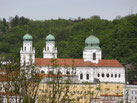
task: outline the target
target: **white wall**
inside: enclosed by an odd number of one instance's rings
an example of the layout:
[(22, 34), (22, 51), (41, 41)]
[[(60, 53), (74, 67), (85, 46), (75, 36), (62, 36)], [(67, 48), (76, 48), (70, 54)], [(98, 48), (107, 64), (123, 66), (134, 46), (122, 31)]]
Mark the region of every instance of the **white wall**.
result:
[[(85, 82), (94, 82), (94, 80), (95, 78), (100, 80), (100, 82), (114, 82), (121, 83), (125, 83), (125, 69), (122, 67), (76, 67), (76, 75), (78, 76), (78, 80)], [(67, 70), (71, 72), (69, 73), (72, 73), (72, 69), (70, 68), (69, 68), (59, 67), (61, 68), (55, 69), (54, 68), (54, 73), (58, 73), (57, 72), (58, 69), (63, 73), (61, 74), (66, 74)], [(46, 74), (49, 72), (47, 71), (52, 71), (53, 69), (52, 67), (36, 67), (41, 71), (43, 70), (45, 73)], [(86, 74), (89, 74), (89, 80), (86, 79)], [(83, 75), (83, 79), (80, 79), (80, 74), (82, 73)], [(98, 78), (98, 74), (99, 72), (100, 76)], [(104, 77), (102, 77), (102, 74), (104, 74)], [(109, 77), (107, 77), (107, 74), (109, 74)], [(110, 76), (113, 74), (113, 77)], [(114, 76), (117, 75), (117, 77)], [(120, 74), (120, 78), (119, 76)]]
[[(35, 50), (36, 49), (32, 48), (32, 42), (23, 42), (23, 48), (20, 49), (20, 62), (21, 66), (23, 66), (25, 62), (26, 65), (30, 65), (31, 62), (32, 62), (33, 65), (35, 62)], [(30, 61), (30, 60), (31, 60), (31, 61)]]
[[(94, 49), (88, 48), (90, 49), (86, 48), (83, 50), (83, 57), (84, 61), (90, 61), (94, 63), (98, 63), (98, 60), (101, 60), (102, 56), (101, 49)], [(93, 60), (93, 53), (96, 53), (96, 60)]]
[[(94, 78), (97, 78), (102, 82), (112, 82), (125, 83), (125, 69), (122, 67), (99, 67), (95, 68), (94, 66)], [(102, 77), (102, 74), (104, 74), (104, 77)], [(107, 77), (107, 74), (109, 74), (109, 77)], [(98, 73), (100, 76), (98, 77)], [(110, 76), (113, 75), (113, 77)], [(117, 77), (114, 76), (117, 75)], [(119, 76), (120, 74), (120, 78)]]
[(126, 100), (131, 103), (137, 103), (137, 85), (124, 85), (123, 90), (123, 97), (124, 103), (126, 103)]
[(57, 58), (57, 48), (55, 48), (55, 42), (54, 41), (50, 42), (48, 41), (47, 40), (46, 45), (43, 50), (43, 58)]
[[(93, 68), (89, 67), (77, 67), (76, 70), (76, 75), (78, 76), (78, 80), (85, 82), (93, 82), (94, 81), (93, 74)], [(89, 80), (86, 79), (86, 74), (89, 74)], [(83, 79), (80, 79), (80, 74), (83, 74)]]

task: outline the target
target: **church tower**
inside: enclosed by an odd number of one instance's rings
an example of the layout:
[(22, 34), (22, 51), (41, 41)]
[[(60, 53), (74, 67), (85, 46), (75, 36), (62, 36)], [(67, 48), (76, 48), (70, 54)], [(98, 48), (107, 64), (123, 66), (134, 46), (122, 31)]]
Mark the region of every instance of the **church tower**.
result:
[(86, 37), (85, 43), (85, 47), (83, 51), (83, 57), (84, 61), (90, 61), (94, 63), (98, 63), (99, 61), (100, 59), (101, 61), (102, 55), (101, 48), (99, 46), (100, 42), (98, 38), (92, 35), (90, 35), (87, 39)]
[(27, 34), (23, 36), (23, 47), (21, 47), (20, 54), (20, 62), (21, 66), (26, 65), (30, 65), (34, 64), (35, 60), (35, 50), (32, 46), (32, 36), (29, 34)]
[(53, 35), (49, 34), (46, 38), (46, 47), (43, 48), (43, 58), (57, 58), (57, 48), (55, 46), (55, 37)]

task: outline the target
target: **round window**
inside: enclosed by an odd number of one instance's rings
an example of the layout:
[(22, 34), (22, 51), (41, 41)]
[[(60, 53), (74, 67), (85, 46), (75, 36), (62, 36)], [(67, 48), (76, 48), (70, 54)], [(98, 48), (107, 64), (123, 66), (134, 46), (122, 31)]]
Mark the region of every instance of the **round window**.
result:
[(107, 77), (109, 77), (109, 74), (107, 74)]
[(115, 77), (117, 77), (117, 74), (115, 74)]
[(104, 77), (104, 73), (103, 72), (102, 77)]
[(98, 72), (98, 77), (100, 77), (100, 74)]

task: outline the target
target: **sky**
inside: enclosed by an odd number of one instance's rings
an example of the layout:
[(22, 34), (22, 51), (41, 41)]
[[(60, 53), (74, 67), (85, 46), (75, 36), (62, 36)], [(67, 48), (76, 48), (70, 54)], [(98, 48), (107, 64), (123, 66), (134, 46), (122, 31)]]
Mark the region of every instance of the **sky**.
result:
[(130, 14), (136, 14), (137, 12), (137, 0), (0, 0), (0, 18), (6, 18), (8, 21), (10, 17), (14, 17), (15, 15), (22, 16), (26, 17), (30, 19), (37, 20), (56, 19), (61, 18), (68, 19), (73, 18), (75, 19), (79, 17), (84, 18), (88, 18), (92, 16), (97, 15), (104, 19), (112, 20), (116, 18), (116, 16), (120, 16), (122, 17), (126, 16)]

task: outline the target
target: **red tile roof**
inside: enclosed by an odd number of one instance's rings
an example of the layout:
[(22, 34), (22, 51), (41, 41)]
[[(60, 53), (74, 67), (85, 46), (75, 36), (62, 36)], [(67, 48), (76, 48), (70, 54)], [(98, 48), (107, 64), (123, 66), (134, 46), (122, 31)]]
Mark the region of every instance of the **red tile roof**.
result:
[(59, 58), (55, 59), (55, 62), (54, 59), (40, 58), (35, 58), (35, 66), (54, 66), (52, 65), (57, 64), (59, 66), (66, 67), (66, 66), (70, 67), (74, 66), (75, 67), (124, 67), (116, 60), (99, 60), (99, 63), (97, 64), (89, 61), (85, 61), (84, 63), (84, 59), (63, 59)]
[(129, 81), (129, 84), (136, 85), (137, 85), (137, 81)]
[(5, 95), (14, 96), (18, 96), (20, 94), (16, 94), (13, 92), (1, 92), (0, 90), (0, 95)]
[(110, 96), (117, 97), (122, 97), (124, 95), (119, 94), (111, 95), (107, 94), (105, 95), (100, 95), (103, 96), (109, 96), (112, 97)]
[(12, 72), (8, 74), (9, 73), (5, 70), (4, 74), (0, 74), (0, 82), (6, 82), (4, 81), (8, 82), (6, 81), (11, 81), (13, 77), (15, 78), (18, 74), (19, 76), (19, 72), (15, 71), (17, 72)]
[(10, 81), (12, 77), (10, 76), (12, 75), (0, 74), (0, 82), (9, 81)]
[(55, 77), (72, 77), (74, 75), (71, 75), (67, 74), (69, 75), (57, 74), (35, 74), (38, 75), (41, 79), (47, 77), (52, 77), (50, 78)]

